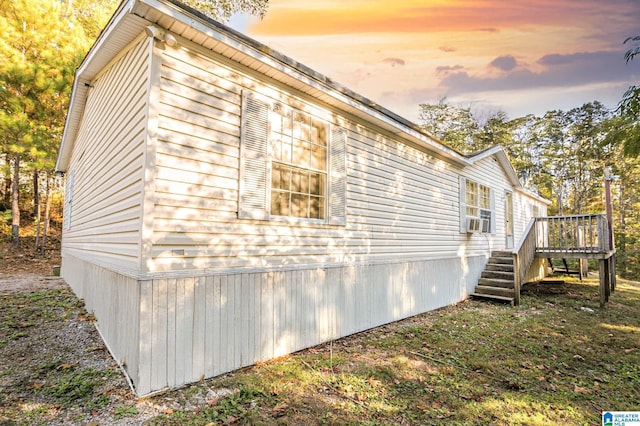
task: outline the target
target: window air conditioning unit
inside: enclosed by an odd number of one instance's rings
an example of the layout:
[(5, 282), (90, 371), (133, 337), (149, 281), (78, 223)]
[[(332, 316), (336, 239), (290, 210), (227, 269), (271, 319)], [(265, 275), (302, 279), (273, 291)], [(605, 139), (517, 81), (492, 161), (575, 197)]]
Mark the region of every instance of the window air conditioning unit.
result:
[(481, 220), (477, 218), (467, 218), (466, 227), (467, 233), (479, 233), (481, 230)]
[(481, 219), (481, 232), (484, 233), (489, 233), (490, 231), (490, 220), (486, 219)]

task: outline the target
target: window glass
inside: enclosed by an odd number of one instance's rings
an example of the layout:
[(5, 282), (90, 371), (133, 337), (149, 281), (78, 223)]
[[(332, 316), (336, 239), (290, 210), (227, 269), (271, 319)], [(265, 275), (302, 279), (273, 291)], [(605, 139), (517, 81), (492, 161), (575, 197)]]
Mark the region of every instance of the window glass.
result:
[(489, 210), (491, 208), (490, 201), (490, 190), (487, 186), (479, 185), (480, 193), (480, 202), (479, 206), (481, 209), (485, 209)]
[(271, 187), (271, 214), (277, 216), (287, 216), (303, 218), (320, 219), (325, 219), (326, 184), (327, 174), (327, 124), (299, 111), (292, 111), (280, 104), (275, 104), (270, 115), (270, 122), (271, 168), (272, 172)]
[(491, 201), (491, 189), (487, 186), (481, 185), (474, 181), (467, 179), (465, 181), (465, 197), (466, 207), (465, 211), (466, 217), (482, 219), (482, 232), (493, 233), (492, 224), (492, 220), (494, 213), (492, 210)]
[(478, 217), (478, 184), (470, 180), (466, 180), (466, 215), (470, 217)]

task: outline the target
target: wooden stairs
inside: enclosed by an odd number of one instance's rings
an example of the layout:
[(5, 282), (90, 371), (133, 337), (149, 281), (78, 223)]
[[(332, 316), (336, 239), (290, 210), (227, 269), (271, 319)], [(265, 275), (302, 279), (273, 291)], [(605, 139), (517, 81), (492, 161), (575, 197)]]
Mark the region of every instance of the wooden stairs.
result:
[(514, 304), (515, 290), (513, 255), (511, 251), (493, 251), (489, 260), (474, 291), (470, 296), (474, 298), (505, 303)]

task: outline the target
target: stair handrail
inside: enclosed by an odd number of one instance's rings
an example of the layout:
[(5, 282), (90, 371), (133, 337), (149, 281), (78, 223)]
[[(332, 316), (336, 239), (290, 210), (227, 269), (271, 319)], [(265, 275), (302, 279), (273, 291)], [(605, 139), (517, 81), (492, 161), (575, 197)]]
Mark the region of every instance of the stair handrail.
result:
[(535, 257), (536, 247), (536, 234), (535, 230), (536, 218), (532, 218), (528, 224), (518, 243), (512, 252), (513, 256), (514, 272), (514, 305), (519, 305), (520, 301), (520, 292), (522, 283)]

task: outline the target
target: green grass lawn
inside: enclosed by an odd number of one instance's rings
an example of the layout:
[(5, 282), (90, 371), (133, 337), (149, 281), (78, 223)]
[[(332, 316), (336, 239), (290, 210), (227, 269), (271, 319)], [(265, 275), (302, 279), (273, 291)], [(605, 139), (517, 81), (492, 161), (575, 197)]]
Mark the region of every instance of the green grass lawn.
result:
[(155, 419), (153, 424), (275, 424), (442, 424), (499, 425), (600, 424), (602, 410), (640, 410), (640, 283), (620, 280), (605, 310), (598, 309), (598, 280), (572, 280), (563, 285), (537, 285), (524, 290), (521, 306), (517, 307), (470, 301), (378, 328), (174, 392), (176, 398), (185, 397), (199, 387), (232, 389), (233, 395), (212, 400), (205, 407), (173, 412)]

